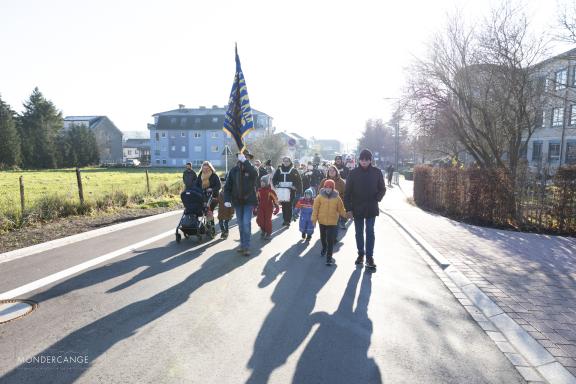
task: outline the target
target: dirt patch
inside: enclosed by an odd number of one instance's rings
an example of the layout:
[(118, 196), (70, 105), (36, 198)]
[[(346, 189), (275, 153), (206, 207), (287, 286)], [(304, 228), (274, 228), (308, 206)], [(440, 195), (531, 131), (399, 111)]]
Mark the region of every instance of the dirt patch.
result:
[(165, 207), (158, 208), (142, 209), (132, 208), (119, 209), (112, 212), (107, 212), (92, 216), (73, 216), (56, 220), (50, 223), (36, 224), (25, 227), (25, 228), (1, 234), (0, 239), (0, 253), (2, 253), (21, 248), (96, 229), (107, 226), (140, 218), (162, 213), (169, 211), (182, 209), (178, 207), (173, 208)]

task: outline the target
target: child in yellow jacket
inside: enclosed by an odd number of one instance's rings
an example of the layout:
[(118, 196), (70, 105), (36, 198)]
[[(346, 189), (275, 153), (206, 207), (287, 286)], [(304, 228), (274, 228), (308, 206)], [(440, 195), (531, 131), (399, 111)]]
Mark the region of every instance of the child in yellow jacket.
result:
[(330, 265), (334, 264), (333, 253), (333, 248), (336, 238), (337, 223), (340, 217), (346, 217), (346, 213), (343, 202), (337, 190), (335, 190), (335, 184), (333, 180), (325, 180), (324, 187), (314, 201), (312, 216), (312, 221), (314, 226), (319, 223), (322, 248), (321, 254), (326, 257), (326, 265)]

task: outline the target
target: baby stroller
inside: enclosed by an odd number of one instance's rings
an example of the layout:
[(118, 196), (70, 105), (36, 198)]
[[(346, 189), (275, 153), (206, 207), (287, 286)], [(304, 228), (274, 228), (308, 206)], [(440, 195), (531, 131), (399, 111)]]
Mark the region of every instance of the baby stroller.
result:
[(199, 187), (196, 186), (181, 193), (181, 199), (185, 208), (182, 216), (176, 229), (176, 241), (181, 242), (181, 231), (186, 239), (192, 236), (197, 236), (198, 241), (202, 241), (204, 234), (214, 240), (216, 233), (210, 208), (210, 204), (212, 199), (212, 193), (206, 193)]

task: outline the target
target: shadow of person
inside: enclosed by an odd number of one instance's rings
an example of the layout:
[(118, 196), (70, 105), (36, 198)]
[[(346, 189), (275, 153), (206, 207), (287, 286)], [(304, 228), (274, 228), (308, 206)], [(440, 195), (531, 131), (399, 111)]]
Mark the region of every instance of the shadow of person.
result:
[[(199, 270), (193, 273), (183, 281), (149, 298), (135, 302), (103, 317), (71, 333), (39, 353), (35, 357), (45, 356), (63, 351), (73, 351), (87, 357), (88, 362), (92, 362), (119, 342), (136, 334), (140, 328), (158, 319), (186, 302), (194, 292), (205, 284), (214, 281), (238, 268), (253, 259), (236, 255), (234, 251), (226, 250), (215, 254), (204, 262)], [(0, 377), (0, 383), (37, 383), (52, 382), (62, 384), (73, 383), (84, 373), (86, 369), (72, 369), (65, 363), (53, 362), (48, 368), (36, 359), (30, 358), (30, 362), (24, 361), (17, 367)]]
[(347, 287), (336, 312), (331, 315), (321, 315), (320, 325), (299, 359), (292, 383), (329, 383), (333, 384), (342, 383), (381, 383), (382, 379), (380, 371), (375, 361), (367, 356), (370, 344), (373, 327), (367, 313), (371, 290), (371, 273), (365, 272), (362, 278), (356, 309), (353, 309), (354, 300), (357, 286), (362, 270), (357, 268), (349, 279)]
[[(271, 298), (275, 305), (267, 316), (260, 330), (254, 345), (253, 353), (247, 365), (252, 371), (247, 383), (267, 383), (272, 372), (285, 363), (288, 358), (304, 340), (317, 320), (310, 315), (315, 306), (317, 294), (330, 278), (334, 272), (335, 268), (327, 268), (318, 256), (319, 251), (317, 247), (311, 248), (305, 248), (300, 244), (295, 244), (281, 255), (278, 260), (271, 258), (265, 267), (263, 273), (263, 278), (258, 287), (262, 288), (268, 285), (282, 273), (282, 276), (274, 290)], [(300, 257), (302, 251), (307, 251), (304, 255)]]

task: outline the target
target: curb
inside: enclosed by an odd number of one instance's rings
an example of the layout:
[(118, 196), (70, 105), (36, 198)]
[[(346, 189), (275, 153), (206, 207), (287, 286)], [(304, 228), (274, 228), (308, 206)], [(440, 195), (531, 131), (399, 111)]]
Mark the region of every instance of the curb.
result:
[[(576, 384), (576, 377), (562, 365), (535, 339), (509, 316), (479, 288), (454, 266), (439, 252), (408, 226), (390, 213), (380, 209), (382, 213), (395, 222), (405, 233), (406, 237), (411, 239), (422, 249), (416, 248), (422, 256), (426, 256), (436, 264), (432, 266), (434, 271), (477, 323), (488, 335), (519, 372), (527, 382), (546, 380), (549, 384)], [(463, 294), (467, 299), (462, 298)]]
[(0, 254), (0, 264), (6, 262), (33, 255), (42, 252), (50, 250), (66, 245), (89, 239), (120, 230), (128, 228), (152, 221), (182, 213), (182, 210), (175, 210), (130, 221), (101, 228), (94, 230), (73, 235), (24, 248), (18, 249)]

